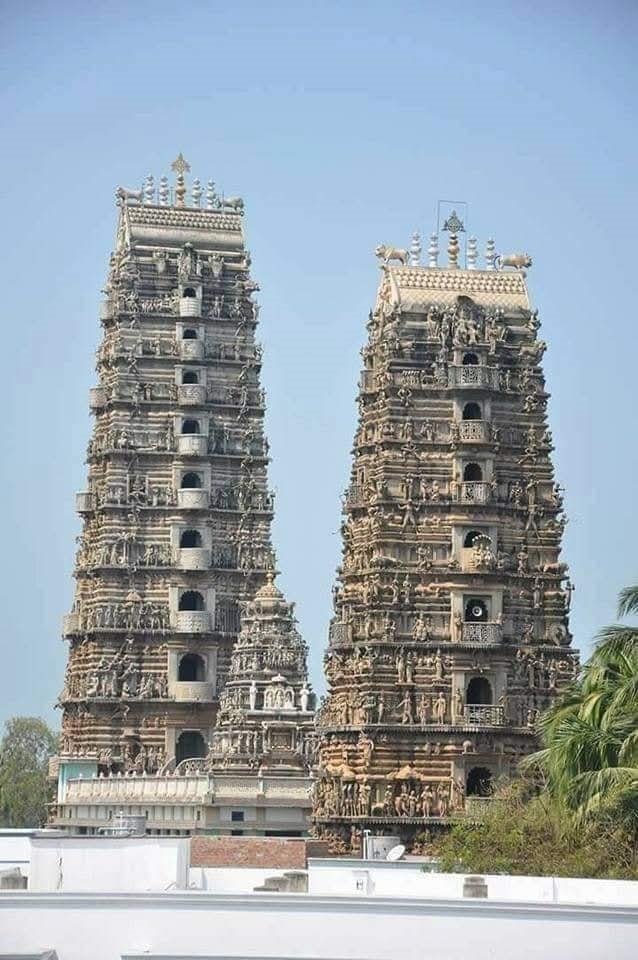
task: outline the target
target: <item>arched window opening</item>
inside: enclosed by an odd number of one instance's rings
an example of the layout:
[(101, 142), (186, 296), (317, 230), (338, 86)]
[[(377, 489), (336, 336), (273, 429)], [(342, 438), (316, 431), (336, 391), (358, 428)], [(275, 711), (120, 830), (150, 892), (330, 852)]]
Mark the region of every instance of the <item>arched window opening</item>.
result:
[(492, 795), (493, 789), (492, 774), (490, 770), (484, 767), (475, 767), (470, 770), (468, 774), (466, 786), (466, 796), (488, 797)]
[(208, 752), (207, 746), (203, 736), (199, 731), (186, 731), (179, 735), (176, 746), (176, 765), (185, 760), (205, 757)]
[(181, 431), (182, 434), (200, 434), (200, 425), (198, 421), (193, 419), (186, 419), (182, 422)]
[(180, 596), (178, 609), (181, 611), (203, 611), (205, 607), (204, 599), (201, 593), (197, 591), (186, 591)]
[(483, 481), (483, 474), (481, 466), (476, 463), (465, 464), (463, 476), (464, 481), (469, 482)]
[(180, 659), (178, 671), (178, 680), (185, 682), (201, 682), (205, 681), (206, 677), (205, 663), (202, 657), (196, 654), (187, 654)]
[(493, 702), (493, 696), (491, 684), (485, 677), (473, 677), (467, 686), (466, 699), (466, 704), (491, 705)]
[(465, 536), (463, 546), (467, 548), (473, 547), (478, 539), (485, 536), (483, 532), (475, 530), (468, 532)]
[(462, 414), (462, 418), (464, 421), (469, 420), (482, 420), (482, 411), (480, 405), (475, 402), (470, 402), (465, 404)]
[(202, 478), (199, 474), (192, 472), (188, 472), (183, 475), (181, 481), (181, 488), (185, 489), (202, 488)]
[(488, 611), (486, 603), (482, 600), (477, 598), (471, 598), (466, 602), (465, 609), (465, 622), (484, 622), (488, 621)]
[(180, 547), (185, 548), (197, 548), (202, 547), (202, 538), (200, 532), (196, 530), (184, 530), (180, 537)]
[(191, 287), (188, 287), (183, 290), (182, 297), (187, 298), (196, 298), (197, 294), (195, 289)]
[(465, 365), (478, 365), (479, 361), (478, 357), (475, 353), (469, 352), (463, 355), (462, 364)]
[(182, 339), (189, 339), (191, 340), (198, 339), (198, 335), (196, 330), (191, 328), (187, 328), (183, 330)]
[(182, 375), (182, 384), (199, 384), (199, 376), (197, 372), (192, 370), (185, 370)]

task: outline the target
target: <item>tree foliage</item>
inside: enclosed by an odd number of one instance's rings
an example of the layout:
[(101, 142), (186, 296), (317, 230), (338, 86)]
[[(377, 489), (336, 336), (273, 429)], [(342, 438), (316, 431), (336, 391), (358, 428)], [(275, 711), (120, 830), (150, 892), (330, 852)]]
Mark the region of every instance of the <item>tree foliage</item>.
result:
[(479, 820), (460, 821), (434, 845), (432, 852), (439, 857), (442, 870), (494, 874), (638, 879), (638, 868), (632, 836), (614, 815), (602, 813), (582, 826), (577, 824), (561, 804), (545, 791), (539, 792), (533, 780), (517, 779), (499, 789)]
[(44, 826), (47, 815), (48, 789), (47, 776), (49, 759), (55, 752), (58, 738), (42, 719), (31, 717), (15, 717), (6, 722), (4, 735), (0, 745), (0, 822), (3, 826), (18, 827)]

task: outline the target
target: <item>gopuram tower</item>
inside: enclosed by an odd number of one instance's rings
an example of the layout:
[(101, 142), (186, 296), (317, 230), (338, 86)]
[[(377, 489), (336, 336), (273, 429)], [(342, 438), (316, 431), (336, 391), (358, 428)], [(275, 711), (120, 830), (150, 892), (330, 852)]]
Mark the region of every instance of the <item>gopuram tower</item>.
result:
[[(200, 768), (241, 754), (249, 770), (274, 760), (301, 769), (305, 747), (300, 730), (312, 724), (312, 695), (307, 684), (305, 647), (292, 625), (292, 610), (273, 585), (275, 565), (270, 532), (274, 501), (267, 482), (268, 445), (264, 432), (264, 392), (260, 385), (262, 349), (255, 339), (258, 311), (242, 229), (243, 201), (218, 196), (211, 180), (204, 191), (196, 178), (187, 193), (185, 175), (190, 169), (180, 154), (173, 167), (177, 178), (172, 189), (164, 176), (156, 189), (150, 176), (140, 191), (118, 190), (119, 223), (100, 316), (104, 334), (97, 355), (98, 384), (89, 397), (95, 423), (87, 454), (87, 489), (76, 496), (83, 523), (74, 573), (77, 583), (72, 612), (64, 618), (64, 634), (69, 644), (68, 667), (60, 702), (63, 712), (59, 784), (75, 777), (164, 776), (189, 763)], [(250, 614), (240, 642), (254, 658), (234, 657), (244, 605)], [(260, 632), (262, 607), (276, 597), (271, 631)], [(213, 736), (221, 703), (227, 737), (221, 741)], [(268, 697), (281, 686), (285, 699), (278, 714)], [(243, 736), (241, 719), (252, 715), (251, 737)], [(287, 645), (274, 650), (284, 632)]]
[(438, 266), (438, 235), (431, 236), (428, 266), (421, 266), (418, 234), (410, 252), (380, 245), (381, 279), (364, 349), (351, 480), (344, 498), (343, 559), (338, 571), (325, 667), (329, 691), (318, 718), (319, 766), (314, 813), (317, 834), (332, 839), (335, 849), (358, 848), (362, 831), (399, 836), (408, 844), (453, 816), (467, 814), (535, 745), (534, 720), (577, 669), (568, 623), (572, 586), (560, 557), (564, 520), (562, 490), (556, 483), (551, 460), (552, 438), (547, 421), (547, 394), (541, 363), (546, 344), (537, 337), (541, 321), (530, 303), (524, 269), (532, 263), (527, 256), (498, 257), (488, 240), (485, 266), (479, 268), (476, 239), (468, 239), (466, 267), (458, 266), (462, 223), (454, 213), (444, 225), (449, 237), (447, 266)]

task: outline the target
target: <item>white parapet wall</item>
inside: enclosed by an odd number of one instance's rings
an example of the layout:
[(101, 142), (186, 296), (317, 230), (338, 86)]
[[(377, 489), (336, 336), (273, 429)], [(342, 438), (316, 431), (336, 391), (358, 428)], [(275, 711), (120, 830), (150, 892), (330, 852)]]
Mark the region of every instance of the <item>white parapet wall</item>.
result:
[(638, 953), (638, 912), (635, 908), (498, 902), (490, 900), (438, 900), (374, 897), (339, 897), (259, 893), (222, 896), (190, 891), (159, 894), (76, 894), (0, 893), (0, 953), (31, 954), (54, 948), (61, 960), (126, 960), (143, 957), (158, 960), (205, 960), (209, 958), (295, 958), (299, 960), (502, 960), (604, 960), (634, 960)]
[(95, 837), (91, 838), (40, 834), (32, 837), (29, 890), (35, 892), (107, 892), (111, 893), (160, 892), (171, 889), (187, 889), (190, 839), (175, 837)]

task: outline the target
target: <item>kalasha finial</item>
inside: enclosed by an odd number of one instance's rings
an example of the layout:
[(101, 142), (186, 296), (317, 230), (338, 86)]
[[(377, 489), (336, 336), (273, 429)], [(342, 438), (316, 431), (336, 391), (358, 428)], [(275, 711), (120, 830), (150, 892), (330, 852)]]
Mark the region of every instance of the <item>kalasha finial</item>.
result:
[(438, 242), (438, 236), (435, 232), (430, 235), (430, 240), (428, 250), (428, 266), (435, 269), (438, 265), (438, 257), (439, 253)]
[(166, 176), (162, 176), (160, 180), (158, 192), (159, 201), (160, 205), (164, 206), (168, 205), (170, 193), (168, 179)]
[(171, 164), (171, 168), (177, 175), (175, 190), (175, 205), (182, 207), (184, 206), (186, 191), (184, 176), (185, 172), (190, 172), (190, 164), (184, 158), (181, 151), (175, 161)]
[(214, 180), (210, 179), (207, 181), (206, 192), (206, 208), (209, 210), (213, 210), (215, 206), (217, 197), (216, 196)]
[(467, 268), (470, 270), (476, 270), (478, 257), (477, 238), (473, 236), (468, 238), (467, 249)]
[(154, 179), (152, 174), (149, 174), (146, 178), (144, 186), (144, 203), (148, 205), (153, 204), (154, 198)]
[(202, 195), (202, 191), (201, 184), (199, 178), (195, 178), (193, 181), (191, 193), (192, 196), (193, 206), (199, 208)]
[(419, 266), (421, 261), (421, 251), (422, 253), (421, 238), (419, 232), (415, 232), (412, 237), (412, 240), (410, 248), (410, 264), (413, 266)]
[(485, 255), (486, 265), (486, 269), (491, 271), (495, 270), (496, 253), (495, 248), (495, 240), (491, 238), (486, 241), (486, 250)]

